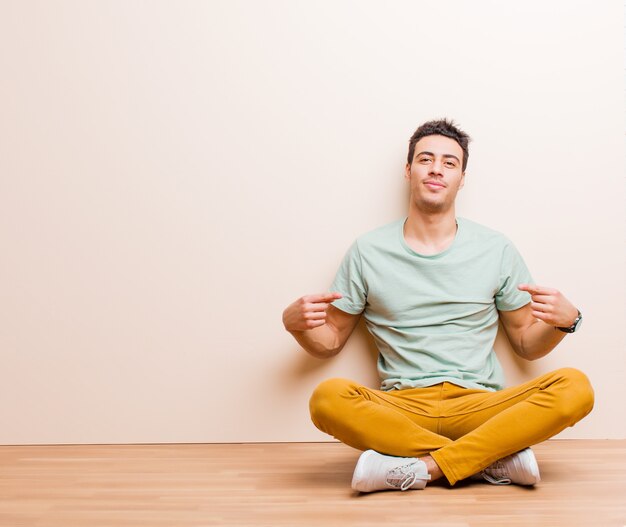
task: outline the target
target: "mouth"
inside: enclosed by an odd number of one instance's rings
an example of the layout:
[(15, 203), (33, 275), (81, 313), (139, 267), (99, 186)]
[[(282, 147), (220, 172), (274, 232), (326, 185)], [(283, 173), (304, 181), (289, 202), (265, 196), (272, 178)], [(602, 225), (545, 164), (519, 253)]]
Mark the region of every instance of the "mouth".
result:
[(428, 187), (434, 189), (445, 188), (445, 185), (442, 183), (438, 181), (429, 180), (424, 182), (424, 184)]

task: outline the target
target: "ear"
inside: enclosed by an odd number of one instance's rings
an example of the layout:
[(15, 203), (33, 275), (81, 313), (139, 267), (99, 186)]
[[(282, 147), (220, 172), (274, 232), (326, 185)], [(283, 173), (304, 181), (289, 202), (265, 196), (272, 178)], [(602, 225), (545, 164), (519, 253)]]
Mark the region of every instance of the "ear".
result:
[(465, 172), (463, 172), (459, 183), (459, 187), (458, 188), (460, 189), (464, 187), (465, 177)]
[(405, 179), (408, 181), (410, 181), (411, 165), (412, 164), (407, 163), (405, 167)]

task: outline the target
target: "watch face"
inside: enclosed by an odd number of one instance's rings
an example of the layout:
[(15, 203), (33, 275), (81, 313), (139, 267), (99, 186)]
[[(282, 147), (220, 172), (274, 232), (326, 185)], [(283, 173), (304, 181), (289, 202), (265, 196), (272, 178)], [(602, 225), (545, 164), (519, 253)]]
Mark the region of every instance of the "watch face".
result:
[(579, 330), (582, 324), (582, 317), (583, 316), (579, 317), (577, 321), (576, 321), (572, 330), (572, 332)]

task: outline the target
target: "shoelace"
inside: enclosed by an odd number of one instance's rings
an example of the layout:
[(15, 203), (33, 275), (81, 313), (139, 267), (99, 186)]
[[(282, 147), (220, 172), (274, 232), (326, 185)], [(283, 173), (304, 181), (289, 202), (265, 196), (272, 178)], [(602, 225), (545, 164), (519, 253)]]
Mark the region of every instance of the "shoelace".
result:
[(512, 483), (505, 465), (502, 462), (498, 461), (481, 472), (482, 477), (489, 482), (493, 484), (500, 485), (507, 485)]
[(402, 491), (408, 490), (413, 485), (417, 479), (430, 480), (430, 475), (424, 476), (418, 476), (415, 468), (418, 463), (409, 463), (409, 464), (394, 468), (387, 473), (386, 483), (389, 487), (398, 488)]

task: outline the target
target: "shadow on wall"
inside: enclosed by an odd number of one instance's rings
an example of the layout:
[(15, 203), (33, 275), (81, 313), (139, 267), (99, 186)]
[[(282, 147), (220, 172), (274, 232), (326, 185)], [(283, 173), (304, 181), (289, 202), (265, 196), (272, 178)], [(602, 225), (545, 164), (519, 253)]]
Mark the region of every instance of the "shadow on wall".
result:
[[(379, 383), (376, 365), (378, 351), (371, 336), (367, 330), (362, 317), (348, 342), (340, 354), (329, 359), (317, 359), (299, 348), (294, 354), (293, 360), (288, 363), (283, 378), (286, 382), (306, 386), (320, 382), (325, 379), (337, 376), (342, 376), (353, 379), (368, 386), (375, 388), (379, 388)], [(343, 363), (353, 364), (356, 357), (357, 364), (353, 373), (345, 370)]]

